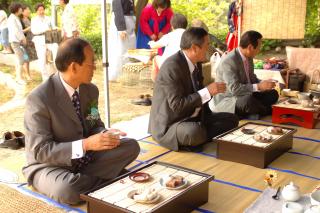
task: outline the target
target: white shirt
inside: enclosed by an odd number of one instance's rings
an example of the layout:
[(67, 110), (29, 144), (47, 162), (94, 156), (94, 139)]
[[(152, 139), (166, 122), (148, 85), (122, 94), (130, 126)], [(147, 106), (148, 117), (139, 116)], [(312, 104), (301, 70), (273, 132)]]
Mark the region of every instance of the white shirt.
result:
[[(77, 141), (72, 141), (72, 154), (71, 158), (74, 159), (80, 158), (84, 156), (83, 145), (83, 144), (82, 140), (75, 140)], [(60, 74), (59, 75), (60, 79), (67, 93), (71, 100), (72, 102), (72, 96), (76, 90), (77, 91), (80, 95), (78, 87), (75, 91), (75, 89), (69, 85), (65, 82)]]
[[(210, 100), (211, 98), (211, 96), (207, 88), (205, 86), (204, 88), (196, 92), (198, 92), (198, 93), (201, 97), (202, 104), (204, 104)], [(187, 61), (190, 73), (191, 78), (192, 80), (192, 74), (195, 68), (195, 66), (187, 56), (184, 52), (185, 51), (182, 51)], [(196, 117), (199, 113), (201, 109), (199, 106), (198, 109), (197, 107), (191, 117)]]
[(7, 21), (8, 28), (9, 34), (9, 42), (16, 42), (20, 43), (24, 38), (25, 40), (25, 35), (24, 35), (21, 23), (19, 18), (14, 14), (10, 14), (10, 15)]
[[(185, 30), (186, 29), (178, 28), (169, 33), (162, 36), (158, 41), (154, 42), (154, 44), (158, 45), (165, 48), (164, 52), (162, 56), (162, 62), (166, 61), (164, 60), (166, 59), (180, 50), (180, 43), (182, 35)], [(159, 69), (161, 66), (161, 64), (159, 64)]]
[(4, 10), (0, 10), (0, 30), (2, 30), (6, 28), (7, 28), (7, 15), (5, 11)]
[[(242, 59), (243, 64), (247, 63), (245, 62), (248, 61), (247, 57), (242, 54), (239, 48), (237, 48), (237, 50), (239, 53)], [(253, 88), (254, 93), (255, 92), (258, 91), (258, 87), (257, 84), (252, 84)]]
[(75, 13), (71, 4), (67, 4), (64, 9), (63, 13), (62, 14), (62, 28), (64, 33), (67, 38), (68, 36), (68, 38), (73, 36), (73, 32), (75, 31), (79, 31), (78, 28), (77, 18)]
[(45, 16), (39, 16), (37, 15), (31, 19), (31, 32), (32, 32), (34, 36), (32, 40), (32, 41), (36, 43), (45, 44), (45, 38), (44, 33), (49, 30), (53, 28), (53, 26), (49, 17)]

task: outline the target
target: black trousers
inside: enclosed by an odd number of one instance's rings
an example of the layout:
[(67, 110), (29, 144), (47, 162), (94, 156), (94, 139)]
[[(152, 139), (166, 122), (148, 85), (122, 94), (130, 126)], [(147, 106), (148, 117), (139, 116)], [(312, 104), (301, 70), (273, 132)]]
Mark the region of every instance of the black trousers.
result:
[(279, 97), (278, 92), (275, 90), (269, 90), (271, 91), (259, 92), (255, 92), (250, 95), (240, 96), (242, 97), (237, 97), (235, 113), (240, 117), (244, 117), (253, 114), (257, 114), (261, 116), (270, 115), (272, 112), (272, 105), (276, 103)]
[(176, 135), (180, 146), (196, 146), (212, 141), (212, 138), (216, 136), (234, 128), (238, 126), (239, 120), (237, 116), (231, 113), (215, 113), (207, 111), (203, 116), (204, 117), (199, 116), (195, 118), (190, 118), (178, 124), (177, 129)]

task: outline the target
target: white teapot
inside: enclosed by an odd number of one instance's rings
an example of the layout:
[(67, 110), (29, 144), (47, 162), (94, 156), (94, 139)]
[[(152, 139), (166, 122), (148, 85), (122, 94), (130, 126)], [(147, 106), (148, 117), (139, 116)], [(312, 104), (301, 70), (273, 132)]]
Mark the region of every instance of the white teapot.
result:
[(287, 201), (291, 201), (293, 202), (299, 200), (300, 196), (300, 192), (299, 187), (292, 182), (291, 181), (288, 185), (284, 186), (284, 187), (281, 194), (284, 200)]

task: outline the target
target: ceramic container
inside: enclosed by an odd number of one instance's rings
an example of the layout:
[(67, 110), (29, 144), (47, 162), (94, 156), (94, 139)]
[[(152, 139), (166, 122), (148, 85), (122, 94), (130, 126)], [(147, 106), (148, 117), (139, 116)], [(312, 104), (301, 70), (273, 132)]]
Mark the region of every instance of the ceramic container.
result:
[(299, 200), (300, 196), (300, 192), (299, 187), (292, 182), (291, 181), (288, 185), (284, 186), (284, 187), (281, 194), (284, 200), (287, 201), (294, 201), (292, 202)]
[(310, 195), (311, 204), (314, 205), (320, 205), (320, 190), (315, 190), (317, 191), (312, 192)]
[(294, 202), (285, 202), (282, 207), (282, 213), (303, 213), (303, 206), (301, 204)]

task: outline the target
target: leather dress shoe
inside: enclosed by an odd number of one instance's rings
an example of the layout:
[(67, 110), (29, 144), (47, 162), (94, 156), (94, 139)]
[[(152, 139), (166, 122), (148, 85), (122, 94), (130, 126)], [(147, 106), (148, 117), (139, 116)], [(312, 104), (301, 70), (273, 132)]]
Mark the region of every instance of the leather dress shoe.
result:
[(25, 147), (25, 136), (22, 132), (18, 131), (13, 131), (14, 136), (15, 136), (19, 143), (21, 147)]
[(5, 132), (7, 133), (4, 133), (3, 137), (3, 141), (4, 142), (0, 143), (0, 148), (6, 148), (13, 149), (15, 150), (20, 148), (21, 146), (19, 142), (16, 137), (15, 137), (13, 133), (9, 132)]
[(138, 99), (132, 100), (131, 99), (131, 103), (137, 105), (150, 106), (152, 104), (151, 97), (150, 95), (140, 95)]

